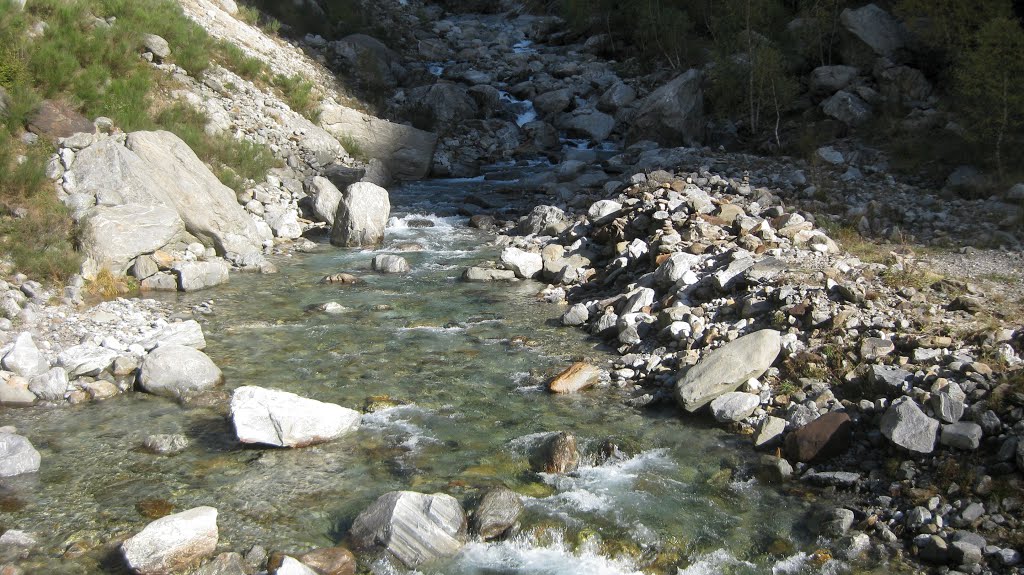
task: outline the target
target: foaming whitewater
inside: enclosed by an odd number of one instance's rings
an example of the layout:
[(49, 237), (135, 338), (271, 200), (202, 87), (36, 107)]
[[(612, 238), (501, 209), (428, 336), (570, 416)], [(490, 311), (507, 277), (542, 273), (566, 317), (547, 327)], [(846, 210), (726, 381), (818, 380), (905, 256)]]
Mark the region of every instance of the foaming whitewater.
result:
[(559, 533), (551, 533), (551, 542), (541, 543), (534, 536), (520, 535), (505, 541), (493, 543), (474, 542), (467, 545), (451, 565), (444, 570), (451, 575), (490, 573), (534, 575), (643, 575), (633, 560), (625, 558), (609, 558), (599, 553), (599, 542), (588, 540), (573, 550)]
[(671, 469), (674, 465), (667, 449), (656, 449), (643, 452), (634, 457), (597, 466), (583, 466), (571, 475), (541, 474), (544, 481), (556, 489), (557, 493), (548, 497), (530, 502), (530, 506), (536, 510), (566, 516), (577, 512), (592, 513), (609, 516), (625, 526), (634, 526), (633, 520), (619, 516), (619, 511), (635, 507), (649, 502), (650, 494), (634, 489), (634, 485), (642, 475)]
[(431, 411), (418, 406), (410, 404), (381, 409), (377, 411), (363, 415), (361, 425), (364, 429), (376, 431), (386, 436), (396, 445), (413, 451), (423, 443), (435, 443), (439, 440), (421, 427), (422, 421), (432, 414)]

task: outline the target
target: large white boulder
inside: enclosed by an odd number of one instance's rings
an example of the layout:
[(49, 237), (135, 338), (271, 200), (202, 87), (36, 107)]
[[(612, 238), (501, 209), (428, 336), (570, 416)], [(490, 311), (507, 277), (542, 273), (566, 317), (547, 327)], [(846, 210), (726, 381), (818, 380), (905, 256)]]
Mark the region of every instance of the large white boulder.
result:
[(302, 397), (292, 393), (253, 386), (244, 386), (236, 389), (232, 396), (230, 407), (232, 420), (239, 440), (244, 443), (254, 443), (285, 447), (300, 447), (325, 442), (341, 436), (358, 427), (361, 417), (358, 412), (338, 405)]
[(383, 547), (407, 567), (411, 568), (438, 559), (455, 555), (464, 545), (467, 522), (465, 514), (457, 499), (445, 494), (425, 494), (407, 491), (394, 491), (381, 496), (357, 517), (349, 533), (357, 546), (367, 548), (378, 546)]
[(521, 279), (531, 279), (537, 276), (543, 268), (543, 261), (541, 253), (530, 252), (514, 247), (506, 247), (500, 255), (500, 259), (505, 268), (511, 270)]
[(163, 517), (152, 522), (136, 535), (124, 541), (121, 547), (121, 551), (130, 569), (140, 575), (168, 575), (185, 571), (190, 567), (197, 566), (201, 561), (214, 553), (219, 539), (219, 533), (217, 525), (217, 510), (211, 507), (203, 506)]
[(185, 228), (183, 222), (175, 210), (166, 206), (129, 204), (117, 206), (97, 206), (87, 211), (80, 221), (80, 234), (82, 250), (87, 259), (86, 267), (91, 275), (104, 268), (118, 275), (124, 274), (136, 257), (156, 251), (183, 234)]
[(348, 186), (338, 206), (331, 232), (331, 244), (343, 247), (370, 247), (378, 245), (383, 241), (385, 228), (390, 212), (390, 202), (387, 190), (370, 182), (358, 182)]
[(175, 344), (166, 344), (158, 347), (146, 356), (141, 365), (139, 382), (143, 389), (155, 395), (179, 398), (215, 387), (223, 381), (222, 372), (206, 354), (192, 347)]
[(22, 332), (16, 338), (12, 348), (3, 358), (2, 363), (3, 368), (26, 378), (31, 378), (44, 373), (49, 370), (49, 364), (45, 357), (37, 348), (30, 333)]

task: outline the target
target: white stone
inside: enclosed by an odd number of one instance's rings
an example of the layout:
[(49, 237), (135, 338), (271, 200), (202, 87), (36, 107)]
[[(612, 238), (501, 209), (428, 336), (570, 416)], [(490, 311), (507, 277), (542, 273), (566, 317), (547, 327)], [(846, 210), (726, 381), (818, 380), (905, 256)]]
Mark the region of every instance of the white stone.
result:
[(238, 438), (244, 443), (255, 443), (287, 447), (300, 447), (325, 442), (341, 436), (358, 427), (361, 417), (358, 412), (338, 405), (305, 398), (292, 393), (253, 386), (243, 386), (234, 391), (231, 402), (231, 415)]
[(40, 454), (36, 451), (27, 438), (13, 433), (5, 432), (0, 432), (0, 477), (9, 477), (38, 471), (41, 459)]
[(543, 258), (540, 253), (530, 252), (514, 247), (507, 247), (502, 252), (500, 258), (501, 262), (507, 269), (512, 270), (520, 279), (533, 279), (543, 268)]
[(758, 395), (740, 392), (729, 392), (718, 397), (711, 401), (710, 408), (714, 417), (717, 421), (722, 423), (737, 422), (749, 417), (760, 404), (760, 400)]
[(378, 245), (383, 241), (386, 225), (390, 212), (390, 204), (388, 192), (384, 188), (368, 182), (357, 182), (348, 187), (338, 205), (330, 236), (332, 244), (343, 247), (370, 247)]
[(357, 546), (365, 548), (380, 546), (386, 549), (407, 567), (412, 568), (427, 562), (454, 555), (463, 547), (466, 527), (466, 518), (461, 506), (455, 498), (445, 494), (430, 495), (406, 491), (394, 491), (381, 496), (357, 517), (350, 530), (350, 535)]
[(49, 369), (49, 363), (36, 346), (30, 333), (22, 331), (16, 338), (13, 347), (3, 358), (2, 364), (4, 369), (11, 371), (26, 378), (31, 378), (44, 373)]
[(220, 384), (223, 380), (222, 372), (207, 355), (194, 348), (176, 344), (164, 344), (156, 348), (143, 360), (140, 371), (139, 382), (142, 388), (152, 394), (169, 397), (183, 397), (189, 394), (206, 390)]
[(121, 547), (121, 551), (129, 567), (140, 575), (168, 575), (186, 570), (213, 554), (218, 543), (217, 510), (211, 507), (203, 506), (163, 517), (152, 522), (136, 535), (124, 541)]

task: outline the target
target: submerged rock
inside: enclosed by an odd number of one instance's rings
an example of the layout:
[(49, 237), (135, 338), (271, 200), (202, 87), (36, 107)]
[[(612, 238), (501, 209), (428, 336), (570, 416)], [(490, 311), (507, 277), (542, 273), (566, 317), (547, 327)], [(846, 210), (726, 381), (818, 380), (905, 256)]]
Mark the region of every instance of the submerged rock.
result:
[(737, 339), (710, 353), (697, 364), (689, 369), (677, 382), (675, 388), (675, 398), (687, 412), (694, 412), (722, 394), (733, 391), (749, 379), (761, 376), (774, 362), (781, 350), (780, 332), (772, 330), (762, 330)]
[(411, 269), (407, 261), (403, 257), (387, 254), (382, 254), (374, 257), (372, 261), (372, 266), (373, 270), (382, 273), (390, 274), (409, 273)]
[(214, 553), (219, 537), (216, 509), (205, 506), (160, 518), (147, 525), (141, 532), (126, 540), (121, 546), (121, 551), (129, 567), (140, 575), (167, 575), (187, 570)]
[(320, 575), (355, 575), (357, 562), (351, 551), (343, 547), (317, 548), (300, 556), (299, 560), (305, 565), (310, 567)]
[(413, 568), (428, 562), (457, 554), (464, 544), (467, 523), (465, 514), (457, 499), (441, 493), (431, 495), (408, 491), (394, 491), (381, 496), (357, 517), (350, 531), (350, 536), (357, 546), (364, 548), (380, 547), (386, 550), (408, 568)]
[(239, 440), (244, 443), (257, 443), (282, 447), (302, 447), (332, 440), (356, 428), (359, 424), (361, 416), (358, 412), (338, 405), (301, 397), (292, 393), (253, 386), (242, 386), (233, 392), (230, 407), (232, 420)]

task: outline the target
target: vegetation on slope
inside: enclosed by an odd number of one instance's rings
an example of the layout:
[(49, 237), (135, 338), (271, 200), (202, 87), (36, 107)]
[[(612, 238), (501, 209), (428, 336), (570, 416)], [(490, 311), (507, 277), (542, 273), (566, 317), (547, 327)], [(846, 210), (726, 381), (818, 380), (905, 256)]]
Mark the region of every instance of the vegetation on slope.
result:
[(166, 38), (172, 49), (170, 60), (196, 77), (216, 61), (242, 75), (285, 87), (298, 111), (314, 116), (318, 105), (309, 85), (296, 78), (272, 77), (260, 61), (247, 57), (238, 48), (216, 40), (184, 15), (175, 0), (32, 0), (22, 11), (6, 0), (0, 0), (0, 85), (9, 97), (0, 135), (0, 203), (6, 208), (0, 218), (0, 250), (22, 272), (60, 282), (78, 270), (79, 261), (73, 250), (73, 224), (45, 174), (46, 163), (54, 150), (51, 142), (25, 145), (20, 137), (28, 119), (42, 99), (58, 99), (68, 102), (88, 118), (107, 116), (123, 131), (162, 129), (176, 133), (231, 187), (241, 190), (247, 180), (261, 180), (276, 162), (268, 147), (224, 135), (210, 135), (203, 129), (208, 121), (202, 113), (183, 104), (165, 105), (159, 95), (169, 79), (140, 58), (143, 34), (150, 33)]

